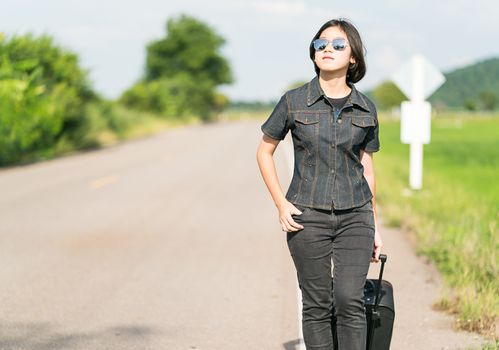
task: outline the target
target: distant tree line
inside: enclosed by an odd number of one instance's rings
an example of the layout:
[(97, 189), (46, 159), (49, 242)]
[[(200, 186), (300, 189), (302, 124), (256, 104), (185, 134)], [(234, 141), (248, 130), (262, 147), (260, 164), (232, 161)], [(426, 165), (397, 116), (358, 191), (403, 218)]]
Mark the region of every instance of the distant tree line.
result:
[[(80, 67), (77, 55), (69, 50), (61, 47), (48, 35), (34, 36), (30, 34), (8, 37), (0, 32), (0, 166), (50, 158), (67, 151), (100, 146), (103, 130), (121, 139), (131, 127), (140, 123), (140, 117), (130, 117), (130, 113), (151, 113), (160, 118), (189, 118), (193, 116), (208, 121), (225, 108), (262, 110), (275, 107), (276, 101), (231, 101), (216, 90), (220, 85), (231, 84), (234, 80), (229, 63), (219, 52), (226, 41), (206, 24), (190, 16), (184, 14), (166, 21), (166, 32), (164, 37), (152, 41), (146, 45), (146, 60), (143, 75), (115, 101), (105, 99), (95, 91), (88, 78), (88, 71)], [(499, 58), (492, 58), (445, 74), (447, 81), (428, 99), (438, 108), (455, 108), (473, 110), (496, 110), (499, 103)], [(392, 82), (384, 82), (366, 93), (374, 99), (379, 109), (389, 109), (400, 104), (406, 98)], [(288, 86), (288, 90), (307, 82), (298, 81)]]
[(229, 107), (232, 109), (237, 110), (263, 110), (272, 109), (276, 105), (278, 101), (276, 100), (272, 100), (268, 102), (264, 102), (256, 100), (254, 101), (240, 100), (238, 101), (230, 101)]

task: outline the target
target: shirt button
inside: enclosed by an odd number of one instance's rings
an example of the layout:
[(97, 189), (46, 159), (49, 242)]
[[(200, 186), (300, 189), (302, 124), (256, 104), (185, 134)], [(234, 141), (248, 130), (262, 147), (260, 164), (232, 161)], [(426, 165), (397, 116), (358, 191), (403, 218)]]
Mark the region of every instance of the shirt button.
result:
[(338, 119), (338, 121), (337, 122), (341, 124), (342, 123), (342, 119)]
[(334, 173), (334, 169), (330, 171), (332, 172), (331, 173), (335, 174)]

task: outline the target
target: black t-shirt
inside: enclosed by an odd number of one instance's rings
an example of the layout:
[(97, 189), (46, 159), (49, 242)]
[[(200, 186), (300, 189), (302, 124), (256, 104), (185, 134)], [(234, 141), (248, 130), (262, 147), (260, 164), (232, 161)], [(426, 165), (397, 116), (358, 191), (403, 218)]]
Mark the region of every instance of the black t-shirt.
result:
[(351, 90), (350, 93), (347, 95), (341, 98), (335, 98), (327, 97), (327, 98), (336, 109), (338, 110), (342, 108), (346, 101), (350, 96), (351, 94)]

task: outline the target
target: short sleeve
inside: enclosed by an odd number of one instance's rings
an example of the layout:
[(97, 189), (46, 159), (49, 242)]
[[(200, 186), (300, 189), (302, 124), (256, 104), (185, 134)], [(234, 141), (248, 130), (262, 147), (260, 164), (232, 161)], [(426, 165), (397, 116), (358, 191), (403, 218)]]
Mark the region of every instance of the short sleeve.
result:
[(377, 116), (377, 112), (373, 104), (374, 113), (376, 124), (375, 126), (370, 127), (368, 132), (361, 147), (361, 149), (362, 149), (368, 152), (375, 152), (379, 151), (380, 147), (379, 136), (379, 124)]
[(286, 94), (284, 94), (280, 99), (272, 112), (266, 121), (261, 125), (261, 129), (263, 133), (269, 136), (274, 139), (283, 140), (289, 130), (288, 112), (288, 108)]

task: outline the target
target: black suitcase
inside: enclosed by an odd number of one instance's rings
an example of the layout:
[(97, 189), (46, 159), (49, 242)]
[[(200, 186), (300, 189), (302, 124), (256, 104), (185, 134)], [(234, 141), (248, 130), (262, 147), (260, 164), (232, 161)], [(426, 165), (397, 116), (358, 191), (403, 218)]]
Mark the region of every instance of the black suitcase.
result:
[[(367, 279), (364, 288), (364, 301), (366, 313), (367, 327), (367, 350), (389, 350), (393, 328), (395, 312), (393, 292), (393, 288), (390, 282), (382, 279), (384, 267), (387, 257), (385, 254), (380, 254), (381, 265), (379, 279)], [(332, 328), (333, 332), (334, 349), (338, 350), (336, 331), (336, 324), (333, 312)]]

